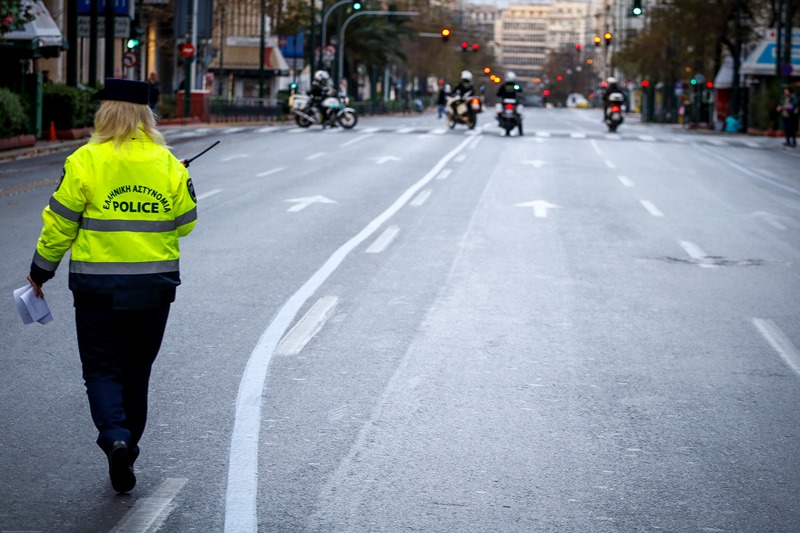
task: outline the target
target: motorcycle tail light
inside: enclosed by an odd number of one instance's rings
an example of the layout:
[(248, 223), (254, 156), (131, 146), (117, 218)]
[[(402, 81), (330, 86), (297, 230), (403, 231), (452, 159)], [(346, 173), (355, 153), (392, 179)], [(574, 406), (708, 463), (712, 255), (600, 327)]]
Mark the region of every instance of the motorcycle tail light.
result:
[(506, 110), (513, 110), (515, 106), (513, 105), (515, 104), (505, 104), (505, 106), (504, 106)]
[(613, 113), (618, 113), (621, 111), (621, 107), (617, 105), (613, 105), (611, 109)]
[(472, 99), (471, 103), (476, 105), (480, 104), (480, 100), (478, 99)]

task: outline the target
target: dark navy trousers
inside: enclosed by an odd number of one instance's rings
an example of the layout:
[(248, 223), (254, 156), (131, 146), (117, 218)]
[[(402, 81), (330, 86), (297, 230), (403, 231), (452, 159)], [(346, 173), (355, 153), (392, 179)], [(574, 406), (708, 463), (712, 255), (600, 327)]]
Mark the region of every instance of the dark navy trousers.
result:
[(133, 461), (139, 454), (138, 444), (146, 426), (149, 382), (151, 368), (160, 348), (168, 317), (170, 306), (167, 304), (156, 308), (125, 310), (76, 308), (77, 338), (92, 419), (99, 432), (97, 443), (107, 454), (115, 441), (124, 441), (129, 445)]

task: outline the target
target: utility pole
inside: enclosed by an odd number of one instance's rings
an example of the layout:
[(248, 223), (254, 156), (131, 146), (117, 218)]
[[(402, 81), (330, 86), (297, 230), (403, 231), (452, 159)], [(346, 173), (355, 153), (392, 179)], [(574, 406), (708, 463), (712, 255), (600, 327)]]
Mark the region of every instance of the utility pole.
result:
[(115, 3), (111, 0), (106, 0), (104, 13), (105, 25), (104, 78), (114, 77), (115, 73), (114, 69), (115, 65), (115, 13)]
[(786, 65), (786, 71), (784, 71), (784, 83), (788, 83), (791, 72), (789, 69), (792, 63), (792, 35), (793, 27), (792, 23), (794, 16), (797, 2), (793, 0), (789, 0), (786, 4), (785, 20), (784, 27), (784, 46), (783, 53), (784, 65)]
[(67, 0), (67, 31), (69, 47), (67, 51), (67, 72), (66, 79), (67, 85), (73, 87), (77, 86), (78, 78), (78, 39), (77, 35), (78, 17), (77, 10), (78, 0)]
[(91, 86), (95, 86), (97, 82), (98, 40), (98, 6), (99, 0), (91, 0), (90, 12), (89, 67), (89, 75), (88, 84)]

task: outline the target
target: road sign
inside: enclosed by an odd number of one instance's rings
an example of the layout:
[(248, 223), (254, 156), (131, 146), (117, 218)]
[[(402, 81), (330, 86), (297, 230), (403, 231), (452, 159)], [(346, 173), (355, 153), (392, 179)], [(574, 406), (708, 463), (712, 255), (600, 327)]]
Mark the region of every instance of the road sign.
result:
[(793, 70), (793, 65), (790, 63), (783, 63), (780, 68), (781, 74), (784, 76), (789, 76), (792, 74)]
[(195, 54), (195, 47), (190, 43), (185, 43), (180, 46), (180, 48), (181, 54), (185, 57), (193, 57)]
[[(130, 4), (129, 0), (114, 0), (115, 6), (115, 14), (120, 15), (130, 15)], [(91, 0), (78, 0), (77, 7), (78, 14), (83, 15), (87, 15), (91, 14)], [(105, 14), (106, 4), (105, 0), (99, 0), (98, 3), (97, 12), (101, 17)]]
[(123, 55), (122, 62), (124, 67), (129, 68), (136, 66), (138, 63), (138, 58), (136, 53), (132, 52), (128, 52)]
[[(128, 38), (130, 33), (130, 18), (126, 16), (117, 16), (114, 20), (114, 38)], [(91, 17), (87, 16), (78, 16), (77, 37), (90, 37)], [(102, 39), (105, 35), (105, 17), (98, 17), (97, 22), (97, 35)]]

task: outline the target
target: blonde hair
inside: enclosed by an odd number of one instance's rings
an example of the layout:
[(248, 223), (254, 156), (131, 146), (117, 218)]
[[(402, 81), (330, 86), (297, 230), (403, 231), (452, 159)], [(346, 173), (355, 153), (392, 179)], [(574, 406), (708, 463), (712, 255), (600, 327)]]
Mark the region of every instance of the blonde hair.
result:
[(120, 150), (124, 144), (133, 138), (141, 138), (140, 130), (156, 144), (167, 147), (164, 136), (158, 131), (154, 115), (148, 106), (127, 102), (111, 100), (102, 100), (94, 120), (95, 130), (89, 142), (100, 144), (112, 141), (116, 150)]

